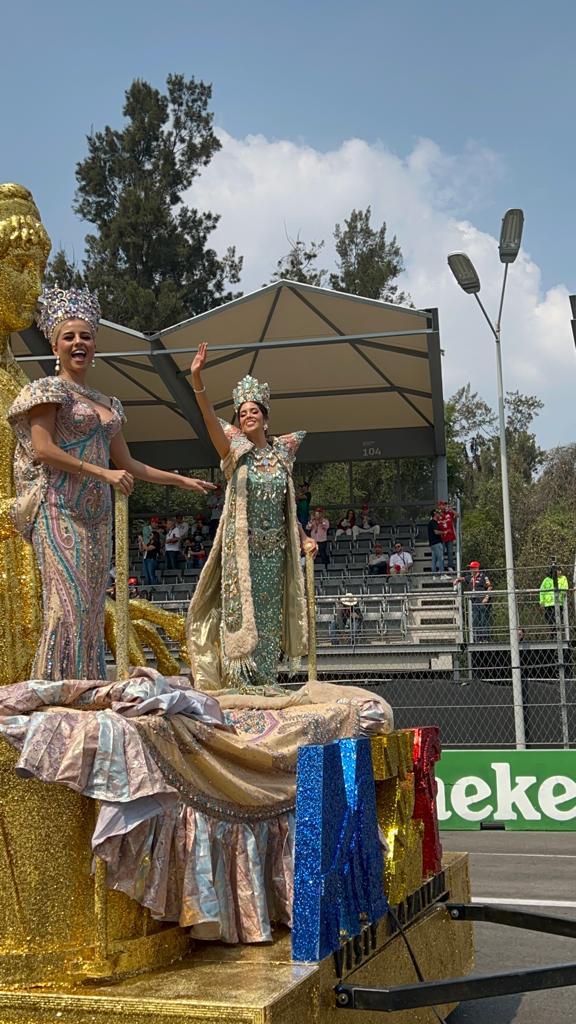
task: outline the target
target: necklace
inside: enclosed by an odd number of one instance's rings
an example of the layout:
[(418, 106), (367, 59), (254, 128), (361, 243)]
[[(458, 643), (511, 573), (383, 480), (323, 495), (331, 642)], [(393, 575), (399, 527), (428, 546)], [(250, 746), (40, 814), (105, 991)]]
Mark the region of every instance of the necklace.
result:
[(70, 389), (78, 393), (107, 408), (112, 408), (111, 400), (102, 393), (96, 389), (83, 385), (78, 382), (68, 380), (67, 378), (59, 377), (58, 379)]
[(263, 448), (254, 448), (253, 459), (254, 463), (257, 467), (261, 467), (267, 470), (277, 465), (278, 461), (276, 454), (271, 446), (268, 444)]

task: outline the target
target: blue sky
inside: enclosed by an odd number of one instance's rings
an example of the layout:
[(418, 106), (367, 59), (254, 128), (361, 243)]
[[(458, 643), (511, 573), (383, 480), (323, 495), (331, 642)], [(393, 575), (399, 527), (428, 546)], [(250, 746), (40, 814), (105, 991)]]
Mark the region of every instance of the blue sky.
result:
[[(574, 125), (576, 6), (566, 0), (546, 3), (484, 0), (482, 5), (413, 2), (405, 5), (359, 0), (354, 4), (323, 0), (282, 4), (215, 2), (104, 0), (95, 5), (64, 2), (34, 3), (8, 5), (2, 16), (3, 51), (0, 66), (2, 180), (19, 180), (32, 188), (53, 241), (80, 253), (86, 227), (72, 213), (75, 163), (86, 154), (85, 134), (108, 124), (120, 125), (123, 92), (136, 76), (162, 87), (168, 72), (182, 72), (213, 83), (215, 121), (240, 164), (220, 162), (220, 174), (229, 173), (225, 188), (208, 177), (197, 203), (201, 206), (234, 190), (239, 165), (246, 168), (246, 149), (232, 146), (253, 135), (263, 138), (262, 148), (249, 150), (254, 159), (284, 161), (280, 142), (290, 143), (290, 156), (336, 154), (325, 170), (336, 175), (347, 139), (362, 140), (364, 157), (385, 156), (356, 198), (349, 174), (327, 213), (331, 223), (369, 200), (404, 246), (411, 292), (417, 305), (453, 301), (438, 283), (438, 299), (430, 292), (436, 273), (431, 249), (424, 259), (401, 204), (424, 198), (435, 224), (472, 225), (477, 257), (485, 241), (488, 252), (506, 207), (525, 208), (526, 289), (530, 292), (534, 318), (559, 330), (565, 293), (576, 290), (573, 250), (576, 231), (576, 204), (573, 200), (576, 134)], [(262, 240), (270, 269), (286, 247), (285, 233), (314, 237), (327, 229), (297, 201), (287, 177), (285, 197), (275, 203), (284, 231)], [(246, 251), (243, 223), (222, 200), (223, 221), (217, 240)], [(549, 444), (570, 440), (572, 428), (548, 426), (544, 417), (543, 440)], [(446, 321), (451, 332), (458, 316), (473, 317), (475, 312), (456, 299)], [(388, 176), (399, 165), (416, 191), (390, 186)], [(264, 271), (256, 261), (247, 267), (246, 286), (257, 286)], [(558, 373), (575, 368), (566, 358), (567, 335), (561, 335)], [(534, 391), (519, 359), (520, 375), (508, 384)], [(456, 359), (446, 373), (456, 384), (467, 363)], [(265, 183), (258, 179), (252, 211), (263, 198)], [(448, 337), (447, 353), (459, 351), (457, 340)], [(445, 253), (438, 251), (438, 268), (445, 266)], [(536, 385), (545, 367), (532, 374)]]

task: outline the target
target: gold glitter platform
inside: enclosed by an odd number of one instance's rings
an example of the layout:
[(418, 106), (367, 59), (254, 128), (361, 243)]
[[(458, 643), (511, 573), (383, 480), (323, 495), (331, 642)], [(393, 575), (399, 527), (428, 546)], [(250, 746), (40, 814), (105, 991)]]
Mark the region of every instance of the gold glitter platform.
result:
[[(198, 944), (185, 959), (170, 967), (113, 984), (57, 985), (47, 992), (31, 988), (0, 992), (0, 1024), (110, 1024), (122, 1017), (128, 1024), (155, 1024), (164, 1021), (177, 1024), (363, 1024), (382, 1022), (384, 1014), (335, 1009), (334, 988), (340, 978), (332, 956), (317, 964), (294, 964), (290, 958), (290, 934), (282, 930), (268, 946), (225, 946), (218, 944)], [(425, 977), (430, 980), (469, 973), (473, 965), (473, 940), (471, 924), (452, 921), (442, 903), (434, 903), (429, 884), (422, 891), (422, 910), (418, 899), (403, 907), (412, 919), (405, 929)], [(389, 916), (378, 922), (372, 952), (364, 955), (345, 946), (339, 975), (357, 985), (382, 986), (415, 982), (414, 971), (400, 934), (392, 935)], [(468, 902), (470, 896), (467, 855), (446, 854), (442, 888), (452, 900)], [(385, 1015), (394, 1024), (428, 1024), (436, 1021), (431, 1008)], [(454, 1006), (445, 1006), (438, 1009), (445, 1016)]]
[[(94, 826), (95, 803), (65, 788), (17, 778), (14, 769), (18, 754), (0, 740), (0, 990), (31, 985), (65, 985), (87, 978), (115, 977), (172, 963), (188, 952), (190, 945), (187, 930), (154, 922), (148, 912), (119, 892), (108, 893), (106, 929), (107, 934), (106, 953), (99, 951), (99, 925), (91, 865), (90, 839)], [(0, 1019), (4, 1004), (3, 998), (0, 1002)]]

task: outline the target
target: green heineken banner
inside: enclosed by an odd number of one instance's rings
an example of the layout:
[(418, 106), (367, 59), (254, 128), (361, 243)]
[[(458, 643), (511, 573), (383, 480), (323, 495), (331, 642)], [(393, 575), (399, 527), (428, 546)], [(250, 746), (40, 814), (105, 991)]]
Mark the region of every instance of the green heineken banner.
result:
[(510, 830), (576, 831), (576, 749), (570, 750), (531, 750), (527, 751), (485, 750), (445, 750), (436, 766), (436, 775), (438, 782), (438, 813), (440, 828), (453, 830), (478, 829), (484, 824), (500, 824)]

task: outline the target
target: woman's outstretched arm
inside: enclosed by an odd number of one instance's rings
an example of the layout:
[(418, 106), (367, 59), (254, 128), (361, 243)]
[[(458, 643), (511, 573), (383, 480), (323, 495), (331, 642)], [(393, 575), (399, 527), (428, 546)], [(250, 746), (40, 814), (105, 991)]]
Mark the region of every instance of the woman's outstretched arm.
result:
[(111, 442), (110, 451), (111, 460), (120, 470), (125, 470), (137, 479), (158, 485), (171, 485), (186, 490), (191, 490), (206, 494), (215, 489), (215, 485), (208, 481), (184, 476), (175, 473), (164, 471), (148, 465), (132, 458), (129, 448), (122, 433), (118, 433)]
[(207, 355), (207, 343), (201, 343), (191, 366), (192, 381), (196, 399), (212, 442), (219, 456), (223, 459), (228, 455), (230, 448), (230, 443), (207, 396), (201, 375), (206, 363)]

